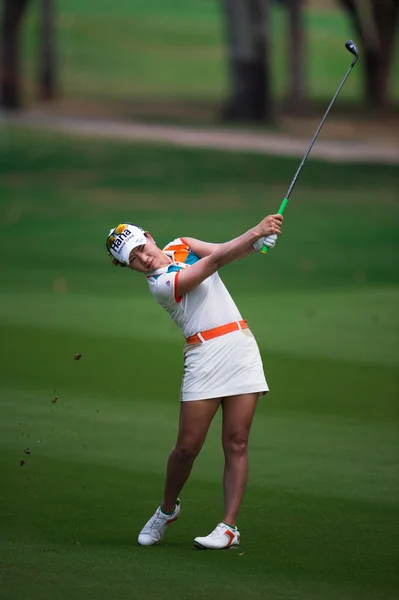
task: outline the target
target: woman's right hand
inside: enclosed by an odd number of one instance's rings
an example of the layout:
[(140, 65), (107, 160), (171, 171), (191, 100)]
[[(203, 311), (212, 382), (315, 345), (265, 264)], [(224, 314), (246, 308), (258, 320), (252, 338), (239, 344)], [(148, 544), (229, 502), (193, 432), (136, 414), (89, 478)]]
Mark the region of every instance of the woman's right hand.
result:
[(281, 234), (281, 228), (283, 221), (283, 216), (279, 214), (274, 214), (268, 216), (262, 220), (256, 228), (256, 230), (260, 235), (260, 237), (267, 237), (268, 235), (277, 234), (279, 237)]

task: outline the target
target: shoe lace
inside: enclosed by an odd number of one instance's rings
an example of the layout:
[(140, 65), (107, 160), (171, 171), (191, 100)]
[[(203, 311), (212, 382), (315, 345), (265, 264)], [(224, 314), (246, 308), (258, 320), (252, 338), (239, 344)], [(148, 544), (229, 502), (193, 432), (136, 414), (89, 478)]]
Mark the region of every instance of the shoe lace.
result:
[(221, 523), (219, 524), (218, 524), (214, 531), (210, 534), (210, 537), (215, 538), (215, 537), (219, 537), (221, 535), (225, 532), (226, 526)]
[(150, 529), (157, 529), (160, 525), (164, 525), (165, 521), (169, 518), (165, 515), (163, 515), (159, 512), (155, 513), (150, 525)]

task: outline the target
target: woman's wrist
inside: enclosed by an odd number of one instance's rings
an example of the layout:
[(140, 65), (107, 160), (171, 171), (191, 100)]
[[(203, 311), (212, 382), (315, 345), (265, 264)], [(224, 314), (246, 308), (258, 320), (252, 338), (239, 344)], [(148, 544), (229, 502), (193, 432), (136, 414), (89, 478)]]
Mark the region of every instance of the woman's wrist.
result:
[(258, 240), (263, 237), (264, 237), (265, 234), (263, 233), (262, 232), (259, 226), (257, 226), (250, 230), (250, 231), (254, 237), (252, 244)]

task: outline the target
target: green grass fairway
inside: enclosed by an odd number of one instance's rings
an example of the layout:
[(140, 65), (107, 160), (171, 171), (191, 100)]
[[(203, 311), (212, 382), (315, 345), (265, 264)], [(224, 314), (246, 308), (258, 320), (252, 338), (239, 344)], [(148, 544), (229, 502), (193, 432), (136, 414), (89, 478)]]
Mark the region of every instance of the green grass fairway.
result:
[(238, 521), (243, 543), (238, 552), (215, 553), (192, 550), (193, 537), (210, 532), (222, 516), (220, 415), (216, 419), (182, 497), (182, 516), (157, 548), (138, 548), (137, 533), (161, 500), (166, 458), (176, 438), (183, 342), (178, 329), (152, 299), (142, 276), (112, 268), (104, 246), (109, 228), (126, 219), (143, 224), (162, 245), (180, 234), (219, 241), (238, 235), (267, 213), (276, 211), (297, 166), (296, 160), (88, 140), (9, 129), (3, 138), (0, 186), (0, 320), (1, 340), (0, 387), (0, 600), (162, 600), (218, 598), (261, 600), (393, 600), (399, 597), (397, 561), (399, 501), (398, 365), (399, 361), (398, 314), (398, 170), (393, 167), (329, 165), (310, 160), (287, 207), (283, 236), (268, 257), (254, 256), (225, 268), (221, 273), (259, 342), (271, 391), (260, 403), (252, 431), (250, 481)]

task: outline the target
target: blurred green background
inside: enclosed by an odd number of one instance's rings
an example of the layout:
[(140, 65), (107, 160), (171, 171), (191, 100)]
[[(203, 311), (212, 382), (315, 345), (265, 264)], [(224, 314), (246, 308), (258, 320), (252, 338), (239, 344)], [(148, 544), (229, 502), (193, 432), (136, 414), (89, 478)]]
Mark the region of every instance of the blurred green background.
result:
[[(205, 123), (218, 121), (219, 113), (228, 96), (231, 83), (228, 61), (229, 56), (227, 27), (224, 15), (224, 2), (217, 0), (137, 0), (131, 3), (127, 0), (84, 2), (77, 0), (59, 0), (56, 15), (55, 68), (61, 71), (55, 82), (60, 90), (56, 104), (47, 108), (68, 114), (143, 119), (154, 122)], [(359, 43), (359, 39), (346, 13), (338, 7), (338, 0), (292, 0), (302, 5), (300, 23), (303, 31), (302, 68), (306, 106), (300, 119), (293, 118), (292, 112), (282, 109), (289, 93), (291, 32), (284, 1), (270, 0), (269, 42), (271, 91), (278, 117), (273, 127), (309, 138), (344, 74), (350, 58), (344, 48), (345, 40), (352, 37)], [(391, 140), (395, 139), (392, 127), (398, 128), (397, 111), (392, 115), (391, 104), (397, 105), (399, 98), (399, 81), (395, 74), (399, 69), (399, 47), (397, 43), (393, 45), (391, 71), (387, 86), (389, 103), (370, 120), (364, 113), (364, 64), (353, 70), (324, 128), (330, 137), (364, 137), (365, 133)], [(22, 59), (24, 67), (24, 92), (27, 104), (37, 106), (38, 52), (37, 34), (41, 11), (40, 3), (31, 0), (22, 27)]]
[[(63, 86), (66, 96), (76, 100), (93, 100), (98, 106), (99, 100), (131, 103), (131, 99), (149, 99), (154, 102), (169, 98), (183, 101), (187, 99), (220, 100), (226, 92), (228, 75), (225, 66), (226, 52), (224, 27), (222, 21), (222, 3), (214, 0), (198, 0), (191, 2), (180, 0), (141, 0), (134, 2), (118, 0), (112, 4), (105, 0), (97, 0), (94, 11), (93, 3), (83, 3), (78, 0), (60, 2), (59, 29), (59, 42), (62, 48)], [(350, 22), (342, 11), (308, 8), (303, 16), (309, 39), (307, 54), (311, 97), (324, 100), (331, 97), (331, 81), (336, 76), (337, 84), (342, 77), (342, 66), (347, 58), (342, 43), (351, 36)], [(285, 12), (282, 6), (274, 5), (272, 16), (273, 77), (280, 97), (284, 93), (287, 81), (286, 64), (288, 43)], [(35, 53), (37, 47), (36, 36), (39, 7), (32, 4), (25, 27), (28, 31), (23, 47), (33, 82)], [(341, 94), (343, 98), (360, 100), (359, 72), (355, 72)], [(396, 78), (391, 79), (395, 96), (399, 97), (399, 84)]]
[[(399, 174), (397, 165), (322, 162), (311, 158), (304, 168), (287, 209), (283, 235), (271, 255), (251, 257), (222, 269), (221, 275), (258, 340), (271, 392), (259, 405), (250, 442), (251, 474), (238, 523), (243, 538), (239, 552), (200, 553), (191, 548), (193, 537), (207, 534), (221, 518), (223, 461), (218, 414), (182, 497), (182, 516), (157, 548), (136, 547), (137, 533), (161, 500), (166, 459), (177, 433), (183, 340), (179, 331), (148, 294), (147, 283), (140, 275), (112, 268), (104, 246), (109, 228), (126, 220), (143, 224), (161, 245), (180, 235), (215, 241), (233, 238), (278, 208), (300, 160), (295, 158), (87, 138), (30, 128), (6, 116), (1, 126), (0, 228), (1, 299), (0, 434), (0, 598), (5, 600), (187, 598), (224, 597), (276, 600), (392, 600), (398, 597), (398, 364), (399, 360), (398, 313), (398, 202)], [(26, 102), (43, 113), (212, 124), (226, 85), (218, 3), (205, 0), (188, 3), (151, 1), (84, 4), (71, 0), (59, 3), (59, 45), (62, 57), (62, 97), (52, 105), (39, 104), (30, 86), (34, 79), (35, 5), (27, 16), (23, 38)], [(335, 50), (350, 33), (346, 17), (334, 8), (312, 8), (305, 12), (310, 49), (325, 41), (320, 53), (309, 51), (309, 92), (316, 108), (303, 119), (283, 120), (280, 128), (313, 133), (319, 109), (331, 96), (346, 64)], [(360, 72), (353, 73), (336, 108), (335, 127), (356, 119), (346, 106), (360, 102)], [(365, 127), (350, 134), (388, 136), (381, 119), (368, 117)], [(273, 45), (283, 45), (282, 9), (274, 7)], [(284, 81), (278, 67), (281, 55), (275, 54), (274, 73), (278, 95), (284, 97)], [(397, 80), (391, 86), (397, 99)]]

